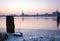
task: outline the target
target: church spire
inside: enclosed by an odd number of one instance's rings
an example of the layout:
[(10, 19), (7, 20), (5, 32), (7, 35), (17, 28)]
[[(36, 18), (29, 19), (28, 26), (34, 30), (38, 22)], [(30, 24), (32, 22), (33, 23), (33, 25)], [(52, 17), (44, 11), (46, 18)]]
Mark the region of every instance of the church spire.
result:
[(22, 11), (22, 15), (24, 15), (23, 9)]

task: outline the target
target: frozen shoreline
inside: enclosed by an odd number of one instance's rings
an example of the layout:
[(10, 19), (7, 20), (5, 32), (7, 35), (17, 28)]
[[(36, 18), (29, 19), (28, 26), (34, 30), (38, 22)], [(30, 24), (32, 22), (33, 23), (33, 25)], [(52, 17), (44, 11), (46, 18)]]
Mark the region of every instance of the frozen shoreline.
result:
[(29, 37), (21, 37), (17, 36), (19, 37), (14, 36), (11, 34), (9, 34), (9, 38), (6, 40), (4, 41), (60, 41), (60, 36), (56, 36), (52, 37), (54, 36), (50, 37), (35, 37), (37, 36)]

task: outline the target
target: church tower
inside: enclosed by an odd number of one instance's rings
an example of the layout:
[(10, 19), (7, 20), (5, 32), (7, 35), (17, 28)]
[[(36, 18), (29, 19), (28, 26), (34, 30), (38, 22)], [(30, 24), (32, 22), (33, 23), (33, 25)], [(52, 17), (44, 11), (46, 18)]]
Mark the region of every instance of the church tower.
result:
[(24, 16), (24, 12), (22, 10), (22, 16)]

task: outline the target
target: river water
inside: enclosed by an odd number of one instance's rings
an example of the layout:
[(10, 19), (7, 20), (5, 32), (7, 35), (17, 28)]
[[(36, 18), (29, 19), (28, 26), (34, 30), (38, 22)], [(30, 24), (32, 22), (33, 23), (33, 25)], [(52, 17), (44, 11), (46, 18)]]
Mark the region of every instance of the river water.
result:
[[(55, 38), (60, 38), (60, 26), (58, 29), (57, 26), (56, 17), (14, 17), (15, 31), (16, 32), (22, 32), (23, 33), (23, 37), (27, 39), (30, 38), (35, 37), (33, 38), (38, 37), (42, 37), (40, 36), (45, 37), (49, 37), (54, 36)], [(0, 32), (6, 32), (6, 17), (0, 17)], [(59, 39), (55, 40), (58, 41), (60, 41)]]

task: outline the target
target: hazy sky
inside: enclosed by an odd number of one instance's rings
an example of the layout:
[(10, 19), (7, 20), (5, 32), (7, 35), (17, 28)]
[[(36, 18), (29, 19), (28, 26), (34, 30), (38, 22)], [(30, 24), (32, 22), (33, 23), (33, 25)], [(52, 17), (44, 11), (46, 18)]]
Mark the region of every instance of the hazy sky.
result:
[(25, 12), (23, 13), (30, 14), (43, 13), (49, 13), (57, 10), (57, 8), (60, 12), (60, 0), (0, 0), (0, 15), (1, 13), (8, 14), (13, 14), (11, 13), (21, 14), (22, 10)]

